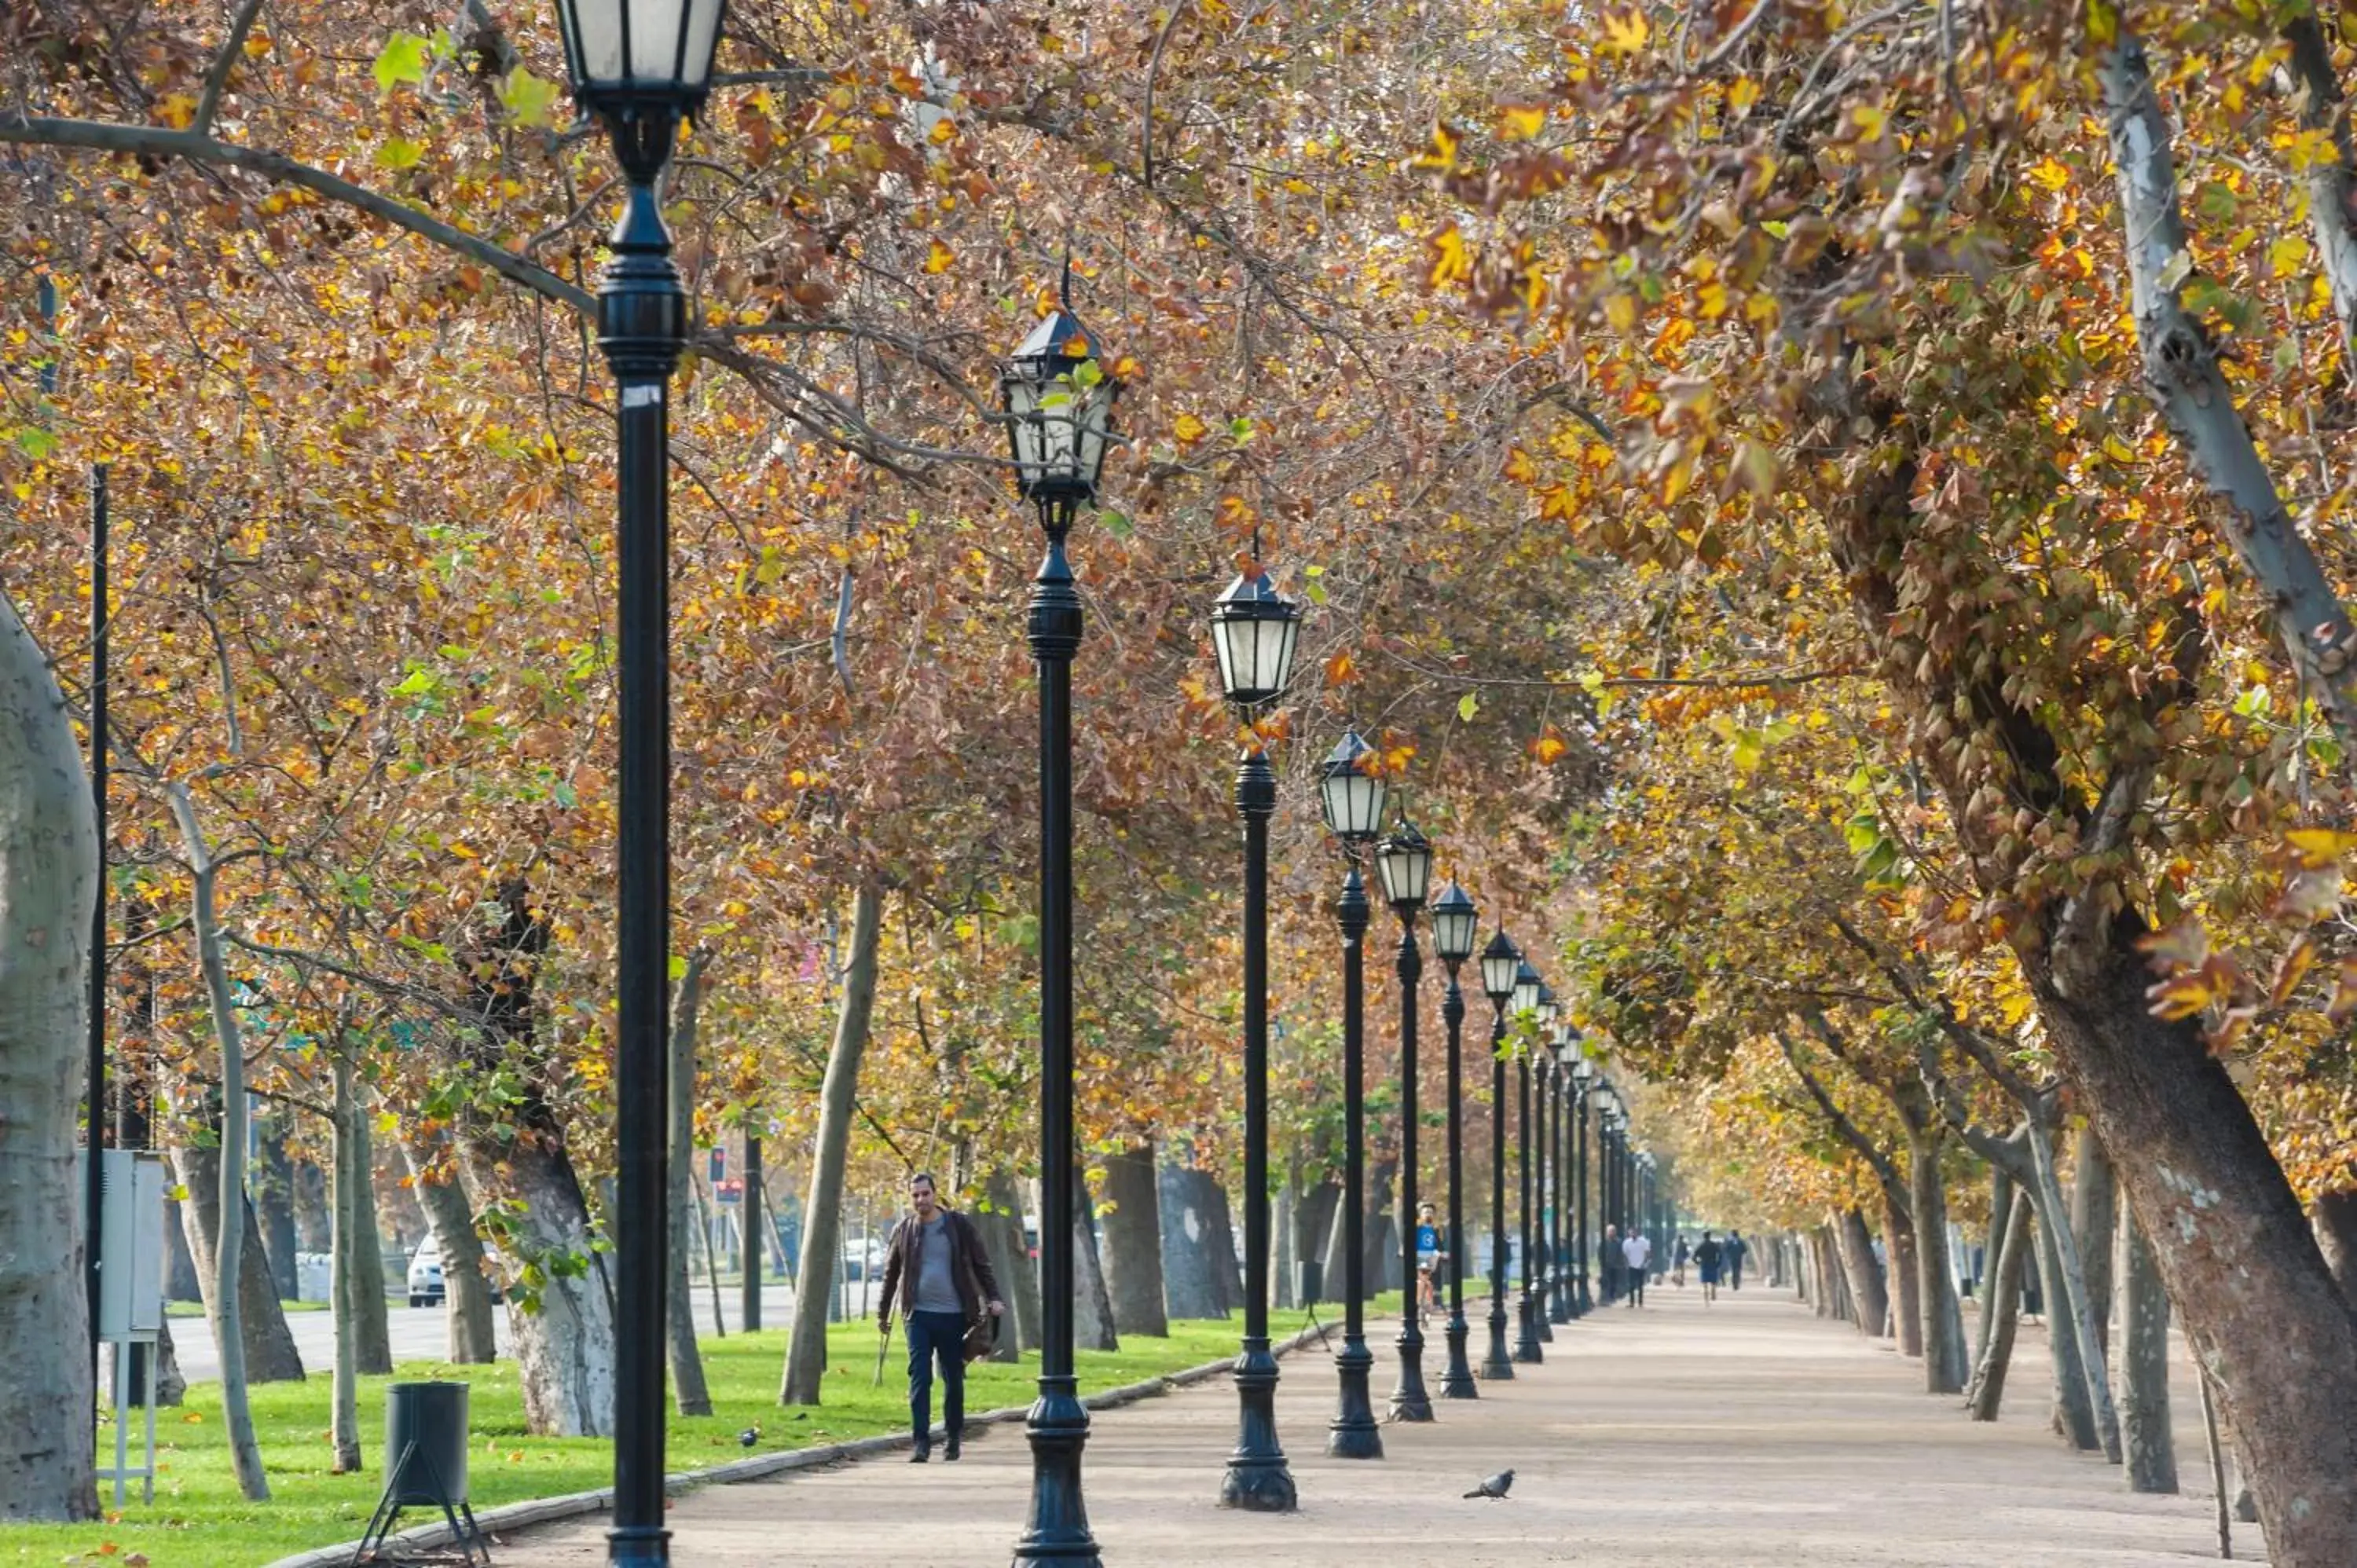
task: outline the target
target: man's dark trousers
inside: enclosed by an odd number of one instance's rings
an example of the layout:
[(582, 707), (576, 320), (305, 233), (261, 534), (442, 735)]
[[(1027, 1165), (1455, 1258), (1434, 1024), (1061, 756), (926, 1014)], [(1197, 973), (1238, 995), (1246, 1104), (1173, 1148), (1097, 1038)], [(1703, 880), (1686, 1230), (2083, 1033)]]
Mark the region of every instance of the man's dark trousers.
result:
[(938, 1359), (943, 1382), (943, 1425), (952, 1440), (963, 1432), (964, 1320), (962, 1313), (920, 1311), (909, 1313), (907, 1321), (909, 1387), (912, 1438), (918, 1447), (931, 1446), (931, 1403), (934, 1361)]

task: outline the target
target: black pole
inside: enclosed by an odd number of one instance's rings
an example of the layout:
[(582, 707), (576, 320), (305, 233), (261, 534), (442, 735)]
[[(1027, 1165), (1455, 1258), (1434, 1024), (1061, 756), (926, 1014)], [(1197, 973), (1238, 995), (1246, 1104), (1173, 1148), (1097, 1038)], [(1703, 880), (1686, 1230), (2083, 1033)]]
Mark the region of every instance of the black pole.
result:
[(1041, 1141), (1039, 1237), (1043, 1337), (1037, 1398), (1028, 1415), (1027, 1434), (1033, 1455), (1033, 1487), (1026, 1527), (1015, 1548), (1015, 1562), (1093, 1568), (1102, 1562), (1089, 1526), (1082, 1492), (1082, 1460), (1090, 1418), (1078, 1398), (1073, 1359), (1074, 1202), (1075, 1146), (1072, 1023), (1072, 940), (1071, 668), (1082, 634), (1082, 607), (1064, 551), (1071, 511), (1052, 500), (1039, 508), (1049, 543), (1030, 596), (1028, 639), (1039, 679)]
[(1505, 1129), (1509, 1108), (1506, 1090), (1504, 998), (1493, 995), (1493, 1027), (1491, 1036), (1491, 1138), (1492, 1211), (1488, 1350), (1479, 1373), (1484, 1380), (1503, 1380), (1514, 1378), (1507, 1334), (1506, 1273), (1510, 1241), (1506, 1231), (1505, 1192), (1511, 1174), (1507, 1160)]
[(1467, 1259), (1462, 1212), (1461, 1142), (1463, 1093), (1460, 1048), (1461, 1026), (1467, 1011), (1458, 976), (1461, 959), (1445, 959), (1449, 977), (1442, 1013), (1447, 1034), (1447, 1114), (1448, 1122), (1449, 1316), (1445, 1332), (1448, 1352), (1441, 1397), (1464, 1400), (1478, 1398), (1478, 1387), (1468, 1359), (1469, 1326), (1463, 1310), (1463, 1280)]
[(1395, 906), (1403, 928), (1394, 969), (1401, 986), (1401, 1235), (1404, 1281), (1402, 1325), (1396, 1342), (1401, 1363), (1399, 1380), (1390, 1400), (1390, 1414), (1394, 1421), (1430, 1422), (1435, 1416), (1423, 1377), (1421, 1360), (1425, 1347), (1417, 1264), (1418, 1187), (1417, 1005), (1422, 961), (1415, 932), (1415, 907)]
[(743, 1222), (740, 1296), (740, 1325), (743, 1332), (758, 1332), (761, 1326), (761, 1299), (764, 1257), (762, 1228), (765, 1222), (759, 1198), (762, 1178), (762, 1151), (760, 1135), (748, 1120), (743, 1132), (744, 1152), (741, 1173), (740, 1215)]
[(100, 1353), (102, 1183), (106, 1082), (107, 889), (105, 873), (107, 836), (108, 724), (109, 466), (96, 463), (91, 472), (91, 541), (90, 628), (91, 671), (89, 725), (94, 825), (99, 864), (87, 979), (86, 1167), (84, 1172), (85, 1274), (93, 1424)]
[(1590, 1288), (1590, 1237), (1587, 1154), (1588, 1088), (1575, 1078), (1571, 1107), (1574, 1145), (1574, 1198), (1576, 1207), (1573, 1247), (1575, 1316), (1584, 1316), (1593, 1309), (1594, 1302)]
[(1234, 1378), (1239, 1402), (1239, 1437), (1222, 1480), (1222, 1505), (1256, 1511), (1288, 1512), (1297, 1507), (1297, 1493), (1277, 1435), (1273, 1407), (1280, 1369), (1271, 1348), (1268, 1326), (1270, 1244), (1267, 1143), (1267, 833), (1276, 801), (1276, 780), (1264, 750), (1255, 745), (1239, 760), (1234, 801), (1243, 824), (1244, 859), (1243, 957), (1245, 1322)]
[(1339, 1389), (1338, 1412), (1329, 1425), (1327, 1450), (1329, 1456), (1366, 1459), (1383, 1457), (1381, 1435), (1372, 1410), (1369, 1383), (1373, 1359), (1363, 1337), (1364, 1258), (1363, 993), (1363, 937), (1370, 920), (1370, 908), (1353, 851), (1350, 871), (1333, 910), (1343, 941), (1345, 1146), (1345, 1323), (1343, 1348), (1336, 1357)]
[(1532, 1222), (1534, 1255), (1540, 1261), (1534, 1288), (1532, 1319), (1535, 1337), (1542, 1346), (1553, 1342), (1550, 1305), (1555, 1274), (1555, 1251), (1553, 1226), (1551, 1129), (1549, 1086), (1550, 1058), (1542, 1047), (1532, 1063), (1534, 1145), (1531, 1162), (1535, 1197)]
[(610, 122), (631, 187), (598, 295), (599, 345), (618, 382), (619, 618), (618, 1090), (615, 1479), (609, 1562), (667, 1563), (670, 1540), (664, 1515), (667, 1231), (669, 880), (668, 478), (668, 387), (684, 334), (685, 303), (653, 186), (668, 154), (675, 116), (657, 111)]
[(1534, 1365), (1544, 1360), (1538, 1331), (1534, 1276), (1537, 1262), (1538, 1227), (1534, 1210), (1534, 1143), (1532, 1135), (1532, 1065), (1527, 1048), (1517, 1052), (1518, 1101), (1518, 1146), (1521, 1209), (1518, 1221), (1523, 1258), (1516, 1306), (1517, 1333), (1512, 1359)]
[(1552, 1203), (1551, 1254), (1554, 1260), (1550, 1322), (1569, 1324), (1574, 1313), (1568, 1254), (1569, 1200), (1567, 1101), (1571, 1090), (1569, 1070), (1558, 1058), (1548, 1066), (1545, 1081), (1550, 1085), (1548, 1138)]

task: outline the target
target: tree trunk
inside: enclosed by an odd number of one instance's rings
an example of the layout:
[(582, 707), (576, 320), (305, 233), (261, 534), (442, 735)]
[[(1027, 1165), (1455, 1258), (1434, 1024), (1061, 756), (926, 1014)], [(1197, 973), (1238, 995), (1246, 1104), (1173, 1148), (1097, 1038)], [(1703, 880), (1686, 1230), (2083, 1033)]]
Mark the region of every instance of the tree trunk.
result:
[(1272, 1208), (1271, 1243), (1271, 1305), (1279, 1310), (1297, 1307), (1294, 1274), (1296, 1211), (1298, 1204), (1298, 1189), (1289, 1176), (1278, 1188)]
[(2094, 1355), (2108, 1357), (2110, 1314), (2115, 1301), (2113, 1270), (2117, 1216), (2116, 1186), (2112, 1167), (2091, 1126), (2083, 1123), (2074, 1137), (2071, 1221), (2083, 1274), (2086, 1298), (2094, 1332)]
[(696, 1173), (692, 1161), (690, 1172), (692, 1194), (694, 1201), (698, 1240), (716, 1339), (726, 1337), (720, 1274), (721, 1249), (713, 1239), (721, 1229), (718, 1224), (719, 1204), (716, 1189), (712, 1186), (707, 1173)]
[(188, 1383), (179, 1369), (168, 1317), (159, 1325), (154, 1353), (149, 1361), (150, 1371), (156, 1384), (156, 1404), (166, 1407), (178, 1407), (183, 1403)]
[(1074, 1248), (1074, 1341), (1076, 1349), (1113, 1351), (1120, 1348), (1096, 1240), (1093, 1201), (1085, 1180), (1076, 1177), (1072, 1219)]
[(1884, 1196), (1885, 1280), (1890, 1295), (1889, 1318), (1885, 1328), (1901, 1356), (1919, 1359), (1923, 1353), (1919, 1252), (1913, 1225), (1906, 1206), (1907, 1195), (1904, 1189), (1895, 1194), (1886, 1191)]
[[(242, 1032), (230, 983), (216, 906), (216, 868), (185, 784), (169, 787), (169, 798), (182, 833), (192, 874), (192, 919), (220, 1062), (221, 1134), (215, 1209), (222, 1220), (216, 1232), (210, 1310), (218, 1344), (224, 1419), (233, 1470), (247, 1501), (268, 1501), (270, 1494), (251, 1412), (241, 1306), (245, 1283), (241, 1267), (249, 1258), (248, 1233), (252, 1228), (258, 1255), (258, 1229), (245, 1199), (243, 1176), (247, 1110)], [(263, 1258), (252, 1256), (271, 1309), (277, 1309), (277, 1299)]]
[(1978, 1288), (1981, 1305), (1976, 1340), (1973, 1352), (1974, 1385), (1977, 1385), (1996, 1320), (1989, 1282), (1994, 1279), (2004, 1251), (2010, 1219), (2014, 1212), (2015, 1184), (2009, 1172), (1993, 1164), (1991, 1167), (1991, 1203), (1989, 1226)]
[(2133, 1492), (2174, 1493), (2179, 1489), (2169, 1412), (2169, 1304), (2150, 1252), (2130, 1213), (2120, 1212), (2115, 1216), (2115, 1253), (2112, 1271), (2115, 1293), (2115, 1381), (2120, 1391), (2119, 1412), (2127, 1479)]
[(774, 1275), (792, 1283), (792, 1260), (787, 1256), (774, 1203), (767, 1190), (769, 1177), (765, 1170), (761, 1182), (758, 1184), (762, 1240)]
[(1015, 1362), (1024, 1349), (1037, 1349), (1041, 1342), (1041, 1305), (1038, 1273), (1026, 1241), (1019, 1186), (1011, 1173), (1002, 1168), (990, 1173), (985, 1182), (985, 1199), (989, 1208), (985, 1237), (991, 1245), (994, 1262), (1006, 1259), (1001, 1277), (1013, 1319), (1014, 1333), (1001, 1333), (993, 1359)]
[(1211, 1271), (1211, 1226), (1200, 1202), (1201, 1188), (1190, 1168), (1166, 1162), (1157, 1171), (1162, 1278), (1165, 1302), (1169, 1318), (1200, 1321), (1222, 1316)]
[(387, 1376), (393, 1372), (385, 1271), (375, 1193), (373, 1136), (369, 1111), (364, 1100), (356, 1100), (350, 1128), (353, 1159), (351, 1219), (354, 1269), (351, 1283), (358, 1369), (363, 1375)]
[(1166, 1337), (1169, 1333), (1166, 1311), (1163, 1259), (1165, 1220), (1159, 1198), (1154, 1144), (1142, 1141), (1121, 1150), (1106, 1159), (1104, 1186), (1107, 1203), (1103, 1213), (1104, 1263), (1114, 1325), (1120, 1334)]
[(2304, 172), (2312, 229), (2341, 333), (2343, 365), (2357, 361), (2357, 149), (2352, 149), (2349, 122), (2328, 41), (2313, 10), (2303, 10), (2282, 26), (2282, 36), (2290, 46), (2289, 62), (2302, 87), (2301, 119), (2307, 129), (2326, 131), (2331, 139), (2335, 156), (2315, 159)]
[[(306, 1373), (262, 1252), (258, 1224), (248, 1204), (238, 1205), (244, 1220), (240, 1262), (241, 1280), (235, 1307), (246, 1378), (250, 1383), (303, 1380)], [(221, 1163), (219, 1148), (184, 1146), (172, 1151), (177, 1177), (188, 1195), (180, 1204), (188, 1244), (196, 1263), (201, 1300), (218, 1337), (221, 1321), (214, 1304), (218, 1289), (217, 1240)]]
[(1890, 1307), (1881, 1267), (1873, 1254), (1870, 1237), (1863, 1216), (1856, 1208), (1846, 1208), (1839, 1212), (1835, 1239), (1843, 1278), (1853, 1312), (1852, 1320), (1862, 1333), (1879, 1337), (1889, 1318)]
[(1924, 1359), (1927, 1391), (1939, 1396), (1961, 1393), (1967, 1375), (1960, 1305), (1956, 1295), (1949, 1251), (1947, 1211), (1940, 1165), (1943, 1139), (1932, 1125), (1909, 1133), (1910, 1219), (1916, 1240), (1920, 1337)]
[(353, 1065), (348, 1054), (339, 1049), (329, 1054), (332, 1086), (330, 1201), (330, 1298), (335, 1344), (331, 1402), (331, 1473), (349, 1474), (361, 1471), (363, 1462), (357, 1401), (359, 1339), (354, 1283), (357, 1201), (352, 1124), (357, 1115)]
[(835, 1277), (840, 1263), (842, 1209), (851, 1122), (856, 1106), (858, 1073), (867, 1041), (877, 978), (883, 891), (873, 878), (861, 884), (855, 894), (852, 937), (834, 1039), (822, 1088), (820, 1117), (808, 1199), (804, 1210), (797, 1292), (780, 1400), (782, 1404), (817, 1404), (826, 1366), (827, 1282)]
[(2320, 1251), (2329, 1270), (2346, 1300), (2357, 1308), (2357, 1190), (2344, 1189), (2321, 1194), (2316, 1200), (2311, 1218)]
[(1972, 1420), (1985, 1422), (1997, 1421), (2018, 1324), (2025, 1264), (2034, 1248), (2032, 1214), (2028, 1195), (2007, 1179), (2009, 1198), (2000, 1250), (1990, 1267), (1983, 1292), (1984, 1335), (1965, 1402)]
[(2067, 1228), (2067, 1217), (2058, 1220), (2059, 1208), (2040, 1204), (2036, 1227), (2042, 1296), (2048, 1308), (2048, 1334), (2052, 1377), (2049, 1423), (2059, 1437), (2080, 1450), (2099, 1451), (2101, 1443), (2089, 1398), (2089, 1386), (2081, 1362), (2080, 1339), (2073, 1329), (2056, 1234)]
[(522, 1273), (508, 1288), (507, 1305), (528, 1431), (538, 1436), (611, 1437), (616, 1384), (614, 1305), (602, 1256), (596, 1251), (587, 1199), (558, 1129), (531, 1125), (511, 1142), (491, 1132), (470, 1132), (460, 1140), (468, 1188), (499, 1214), (498, 1242), (511, 1269)]
[(454, 1364), (489, 1364), (496, 1359), (495, 1320), (481, 1245), (475, 1232), (469, 1202), (450, 1165), (446, 1138), (434, 1133), (428, 1159), (422, 1159), (410, 1139), (402, 1139), (402, 1153), (415, 1193), (439, 1246), (443, 1264), (448, 1337), (447, 1359)]
[(1219, 1288), (1222, 1316), (1243, 1309), (1245, 1295), (1230, 1194), (1216, 1174), (1207, 1169), (1202, 1174), (1205, 1202), (1211, 1227), (1211, 1246), (1214, 1283)]
[[(2051, 1221), (2041, 1229), (2051, 1243), (2059, 1278), (2047, 1279), (2050, 1322), (2057, 1337), (2066, 1331), (2072, 1339), (2072, 1357), (2085, 1385), (2085, 1407), (2095, 1440), (2090, 1446), (2099, 1448), (2110, 1463), (2121, 1463), (2117, 1421), (2100, 1337), (2095, 1330), (2096, 1310), (2087, 1289), (2083, 1263), (2056, 1173), (2052, 1144), (2043, 1122), (2033, 1115), (2028, 1128), (2034, 1174), (2044, 1198), (2040, 1219)], [(2071, 1435), (2079, 1435), (2074, 1420)]]
[(286, 1113), (279, 1112), (257, 1122), (259, 1155), (251, 1185), (251, 1200), (255, 1206), (259, 1229), (274, 1287), (282, 1302), (298, 1297), (297, 1246), (293, 1166), (286, 1149)]
[[(1383, 1289), (1394, 1286), (1401, 1254), (1396, 1231), (1392, 1228), (1393, 1209), (1392, 1193), (1398, 1162), (1394, 1155), (1371, 1163), (1365, 1174), (1364, 1189), (1366, 1210), (1362, 1219), (1361, 1273), (1362, 1299), (1371, 1300)], [(1534, 1269), (1536, 1259), (1523, 1260), (1524, 1270)]]
[[(1294, 1210), (1293, 1247), (1297, 1275), (1300, 1262), (1318, 1262), (1322, 1275), (1330, 1235), (1340, 1228), (1334, 1223), (1341, 1194), (1340, 1185), (1328, 1178), (1302, 1192)], [(1321, 1299), (1332, 1300), (1337, 1283), (1321, 1279), (1319, 1293)], [(1304, 1306), (1309, 1304), (1297, 1300), (1291, 1305)]]
[(81, 1197), (75, 1159), (87, 1015), (91, 914), (99, 886), (99, 854), (89, 779), (59, 687), (10, 599), (0, 593), (0, 1523), (97, 1518), (93, 1450), (85, 1419), (95, 1399), (85, 1347), (90, 1326), (82, 1271)]
[(707, 953), (700, 950), (689, 957), (685, 973), (673, 993), (670, 1047), (669, 1099), (670, 1119), (666, 1160), (669, 1197), (669, 1281), (666, 1309), (670, 1366), (676, 1410), (681, 1416), (709, 1416), (714, 1412), (696, 1339), (688, 1265), (690, 1239), (701, 1224), (693, 1167), (696, 1073), (696, 1031)]

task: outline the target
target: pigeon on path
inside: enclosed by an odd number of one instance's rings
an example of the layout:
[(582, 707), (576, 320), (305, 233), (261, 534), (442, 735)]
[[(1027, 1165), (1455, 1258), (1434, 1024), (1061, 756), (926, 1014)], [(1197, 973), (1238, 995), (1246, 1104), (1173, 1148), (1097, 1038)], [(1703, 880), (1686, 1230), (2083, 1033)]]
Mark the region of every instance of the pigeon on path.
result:
[(1515, 1472), (1511, 1468), (1483, 1479), (1477, 1488), (1462, 1495), (1467, 1498), (1484, 1498), (1493, 1499), (1502, 1499), (1506, 1498), (1515, 1477)]

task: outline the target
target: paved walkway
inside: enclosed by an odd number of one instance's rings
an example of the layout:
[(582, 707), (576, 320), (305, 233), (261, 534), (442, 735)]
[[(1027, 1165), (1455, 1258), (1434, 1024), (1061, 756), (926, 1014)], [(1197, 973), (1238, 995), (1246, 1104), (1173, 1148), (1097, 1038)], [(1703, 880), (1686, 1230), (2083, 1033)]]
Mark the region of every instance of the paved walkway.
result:
[[(2216, 1559), (2198, 1410), (2179, 1400), (2179, 1454), (2188, 1496), (2135, 1497), (2102, 1461), (2065, 1452), (2047, 1432), (2043, 1340), (2024, 1333), (2006, 1421), (1976, 1426), (1948, 1402), (1921, 1394), (1919, 1368), (1783, 1294), (1754, 1287), (1706, 1310), (1695, 1291), (1658, 1290), (1643, 1313), (1609, 1308), (1556, 1332), (1547, 1362), (1467, 1403), (1442, 1402), (1435, 1424), (1385, 1427), (1383, 1462), (1330, 1461), (1321, 1450), (1334, 1386), (1330, 1362), (1314, 1351), (1286, 1359), (1278, 1415), (1303, 1504), (1293, 1517), (1243, 1515), (1215, 1507), (1219, 1476), (1234, 1431), (1233, 1391), (1224, 1380), (1095, 1416), (1085, 1474), (1091, 1520), (1109, 1568), (1527, 1568), (1570, 1562), (1631, 1565), (2096, 1568)], [(691, 1494), (673, 1508), (673, 1561), (699, 1568), (816, 1563), (897, 1568), (1002, 1568), (1023, 1520), (1029, 1461), (1019, 1426), (996, 1426), (960, 1463), (915, 1468), (896, 1458)], [(498, 1553), (501, 1568), (586, 1568), (605, 1561), (602, 1516), (514, 1539)], [(1519, 1474), (1510, 1501), (1462, 1500), (1479, 1477), (1511, 1465)], [(1395, 1365), (1387, 1326), (1375, 1340), (1378, 1395), (1388, 1390)], [(2236, 1527), (2236, 1560), (2263, 1562), (2255, 1527)]]

